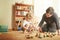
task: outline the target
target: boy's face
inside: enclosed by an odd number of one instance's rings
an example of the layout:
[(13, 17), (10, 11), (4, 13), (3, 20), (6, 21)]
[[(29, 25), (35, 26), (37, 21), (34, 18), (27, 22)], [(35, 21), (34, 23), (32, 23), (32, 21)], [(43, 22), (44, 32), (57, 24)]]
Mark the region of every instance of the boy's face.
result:
[(46, 17), (48, 18), (52, 16), (52, 14), (48, 13), (46, 13)]

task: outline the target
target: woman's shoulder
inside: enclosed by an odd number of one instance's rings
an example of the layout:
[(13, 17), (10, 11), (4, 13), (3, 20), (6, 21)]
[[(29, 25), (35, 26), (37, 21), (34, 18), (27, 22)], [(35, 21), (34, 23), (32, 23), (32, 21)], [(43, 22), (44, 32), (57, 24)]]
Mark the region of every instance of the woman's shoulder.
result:
[(58, 17), (57, 13), (53, 13), (53, 15), (54, 17)]
[(44, 13), (43, 15), (44, 19), (46, 17), (46, 13)]

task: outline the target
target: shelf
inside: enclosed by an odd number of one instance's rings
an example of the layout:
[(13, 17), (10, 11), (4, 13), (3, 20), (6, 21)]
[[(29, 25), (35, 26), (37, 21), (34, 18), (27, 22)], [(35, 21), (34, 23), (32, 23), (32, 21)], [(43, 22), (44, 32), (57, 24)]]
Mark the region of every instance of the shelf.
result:
[(17, 27), (20, 25), (17, 25), (20, 24), (19, 22), (18, 24), (16, 25), (16, 20), (18, 20), (20, 22), (21, 20), (21, 26), (22, 27), (23, 20), (22, 22), (23, 19), (24, 20), (26, 16), (27, 13), (31, 12), (34, 13), (32, 12), (34, 8), (34, 5), (24, 4), (20, 3), (16, 3), (11, 7), (13, 7), (12, 10), (12, 28), (13, 30), (17, 30)]
[(24, 4), (20, 3), (16, 3), (15, 5), (20, 6), (32, 6), (34, 5)]
[(16, 17), (26, 17), (23, 15), (16, 15)]
[(22, 10), (19, 9), (15, 11), (25, 11), (29, 12), (31, 10)]

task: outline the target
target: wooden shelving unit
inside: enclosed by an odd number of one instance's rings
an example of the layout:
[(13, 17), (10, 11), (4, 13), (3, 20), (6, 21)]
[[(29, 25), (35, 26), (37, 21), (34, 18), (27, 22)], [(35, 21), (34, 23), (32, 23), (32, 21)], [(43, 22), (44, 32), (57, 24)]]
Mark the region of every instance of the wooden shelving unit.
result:
[[(22, 28), (22, 24), (23, 20), (28, 12), (30, 12), (34, 13), (34, 6), (32, 5), (19, 3), (15, 3), (15, 5), (13, 5), (12, 10), (12, 29), (14, 30), (18, 30), (19, 22)], [(16, 21), (19, 21), (17, 24)], [(21, 22), (22, 23), (20, 23), (20, 22)]]

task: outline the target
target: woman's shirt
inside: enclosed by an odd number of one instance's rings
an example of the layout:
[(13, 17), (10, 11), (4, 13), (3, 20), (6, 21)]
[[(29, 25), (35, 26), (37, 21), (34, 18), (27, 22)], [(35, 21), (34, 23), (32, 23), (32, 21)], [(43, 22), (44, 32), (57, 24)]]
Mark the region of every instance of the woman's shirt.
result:
[(57, 15), (55, 14), (57, 13), (53, 13), (53, 15), (51, 17), (47, 18), (45, 13), (44, 15), (43, 13), (43, 16), (41, 22), (39, 24), (40, 28), (44, 22), (44, 21), (48, 24), (46, 25), (50, 25), (55, 22), (57, 30), (58, 28), (59, 30), (59, 20)]

